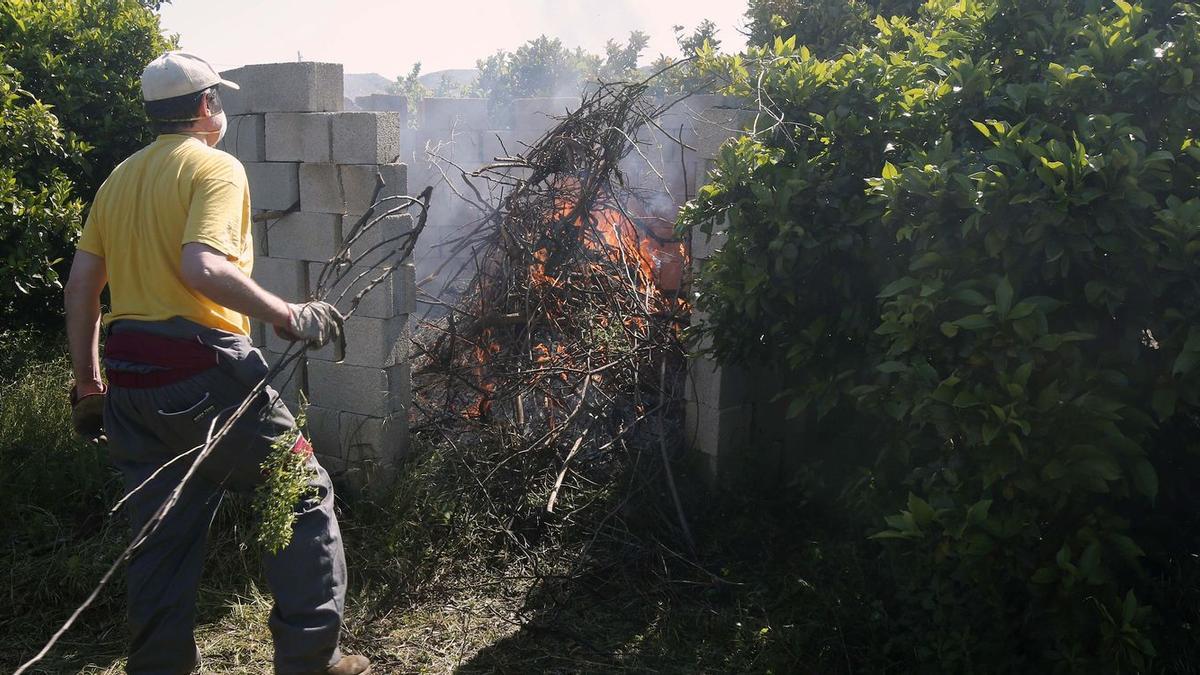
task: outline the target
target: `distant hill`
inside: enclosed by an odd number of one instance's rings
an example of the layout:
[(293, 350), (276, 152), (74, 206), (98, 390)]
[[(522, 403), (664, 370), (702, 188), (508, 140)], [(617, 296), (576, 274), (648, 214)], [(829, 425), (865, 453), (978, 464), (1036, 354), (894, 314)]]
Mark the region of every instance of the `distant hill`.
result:
[(444, 76), (450, 81), (451, 87), (455, 89), (469, 85), (474, 82), (478, 74), (478, 69), (449, 69), (427, 73), (419, 77), (421, 84), (436, 92)]
[[(388, 93), (393, 81), (384, 76), (377, 73), (344, 73), (344, 96), (352, 101), (358, 97), (377, 93), (381, 94)], [(432, 90), (437, 91), (444, 75), (450, 80), (451, 86), (455, 89), (469, 85), (474, 81), (478, 73), (477, 69), (449, 69), (427, 73), (420, 76), (419, 81), (425, 86)]]
[(344, 96), (352, 100), (358, 97), (378, 93), (388, 93), (389, 88), (393, 81), (377, 73), (345, 73), (343, 78), (344, 82)]

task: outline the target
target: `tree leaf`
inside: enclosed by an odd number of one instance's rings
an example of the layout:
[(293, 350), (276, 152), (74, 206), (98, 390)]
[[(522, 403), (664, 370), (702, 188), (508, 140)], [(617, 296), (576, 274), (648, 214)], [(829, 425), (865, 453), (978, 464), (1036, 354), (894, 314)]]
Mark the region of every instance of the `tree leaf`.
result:
[(1007, 277), (1002, 277), (996, 288), (995, 293), (997, 309), (1002, 316), (1006, 316), (1012, 307), (1012, 303), (1014, 290)]
[(1156, 498), (1158, 490), (1159, 484), (1157, 473), (1152, 464), (1144, 458), (1138, 458), (1134, 463), (1132, 467), (1133, 481), (1135, 487), (1139, 493), (1147, 497), (1153, 502)]
[(980, 525), (987, 519), (989, 510), (992, 503), (991, 499), (986, 499), (975, 502), (968, 510), (967, 515), (967, 521), (974, 525)]
[(981, 314), (973, 314), (961, 318), (953, 322), (953, 323), (961, 328), (969, 330), (979, 330), (993, 326), (991, 320)]
[(877, 296), (879, 298), (887, 298), (892, 297), (921, 284), (919, 281), (911, 277), (905, 276), (890, 283), (881, 290)]
[(934, 509), (926, 502), (914, 494), (910, 492), (908, 496), (907, 505), (917, 526), (922, 528), (927, 527), (932, 523), (936, 515)]

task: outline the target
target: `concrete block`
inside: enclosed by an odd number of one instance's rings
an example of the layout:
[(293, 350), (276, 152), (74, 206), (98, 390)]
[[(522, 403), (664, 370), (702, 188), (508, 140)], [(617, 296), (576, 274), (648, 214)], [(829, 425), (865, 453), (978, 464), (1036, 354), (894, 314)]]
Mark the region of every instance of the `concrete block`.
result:
[(308, 364), (309, 395), (313, 405), (370, 416), (381, 417), (405, 411), (411, 399), (411, 376), (407, 364), (385, 368), (348, 365), (313, 359)]
[(338, 113), (271, 113), (265, 115), (266, 158), (270, 161), (301, 162), (329, 162), (331, 158), (331, 134), (332, 120)]
[(252, 318), (250, 321), (251, 327), (250, 336), (252, 345), (260, 349), (266, 345), (266, 330), (265, 325), (261, 321)]
[(404, 123), (402, 115), (392, 112), (343, 112), (332, 116), (332, 153), (330, 161), (346, 164), (385, 164), (398, 161), (401, 151), (400, 133)]
[(344, 214), (349, 213), (364, 213), (371, 207), (378, 174), (387, 186), (380, 192), (380, 198), (405, 194), (407, 187), (407, 166), (402, 164), (368, 165), (305, 164), (299, 166), (299, 176), (302, 208), (306, 211), (312, 212)]
[(291, 62), (274, 64), (256, 64), (222, 72), (222, 77), (241, 85), (239, 90), (221, 89), (222, 104), (228, 115), (275, 112), (334, 112), (342, 109), (344, 95), (342, 64), (307, 62)]
[(498, 157), (513, 156), (523, 151), (526, 147), (517, 142), (517, 137), (510, 131), (486, 131), (430, 129), (416, 130), (413, 142), (417, 152), (416, 161), (450, 160), (460, 165), (463, 169), (470, 170), (492, 162)]
[(481, 130), (488, 128), (487, 99), (461, 98), (443, 98), (427, 97), (422, 100), (421, 129), (443, 129)]
[(406, 358), (404, 362), (386, 368), (393, 406), (392, 413), (407, 413), (411, 405), (413, 396), (411, 364)]
[[(344, 165), (340, 167), (340, 176), (346, 209), (343, 213), (360, 214), (365, 213), (372, 205), (372, 199), (376, 186), (377, 177), (382, 177), (385, 186), (379, 195), (380, 199), (407, 194), (407, 165), (394, 163), (375, 165)], [(390, 208), (388, 202), (383, 202), (382, 206)]]
[(532, 146), (542, 135), (545, 129), (514, 128), (510, 133), (518, 145), (522, 147)]
[(394, 476), (396, 467), (408, 452), (408, 418), (402, 414), (386, 417), (367, 417), (343, 411), (341, 420), (342, 442), (346, 448), (347, 460), (353, 490), (368, 490), (388, 484)]
[(217, 149), (227, 152), (243, 162), (261, 162), (266, 160), (266, 153), (263, 115), (237, 115), (228, 117), (226, 136), (216, 145)]
[(267, 222), (252, 222), (251, 230), (253, 242), (253, 251), (256, 256), (265, 256), (269, 255), (269, 251), (267, 241)]
[(416, 139), (417, 129), (407, 127), (402, 129), (400, 134), (401, 152), (401, 162), (408, 163), (414, 160), (414, 154)]
[(351, 216), (346, 216), (343, 222), (344, 241), (348, 242), (350, 259), (356, 264), (370, 266), (384, 264), (388, 261), (399, 262), (400, 252), (409, 244), (408, 237), (403, 237), (412, 231), (412, 218), (407, 212), (394, 215), (381, 217), (373, 216), (363, 223), (363, 228), (356, 234), (350, 233), (359, 220)]
[[(343, 266), (337, 269), (333, 278), (341, 278), (335, 283), (330, 281), (325, 284), (331, 290), (325, 298), (344, 312), (349, 310), (353, 299), (359, 292), (369, 288), (360, 301), (355, 316), (387, 319), (414, 312), (416, 291), (415, 269), (412, 263), (404, 263), (385, 275), (385, 267)], [(315, 286), (321, 270), (321, 264), (310, 263), (309, 276)], [(372, 287), (373, 282), (383, 276), (382, 281)]]
[(354, 102), (358, 110), (369, 111), (385, 111), (401, 113), (405, 119), (407, 115), (407, 99), (403, 96), (398, 95), (380, 94), (375, 94), (357, 97)]
[(739, 407), (720, 409), (689, 401), (685, 407), (685, 441), (690, 449), (699, 451), (712, 459), (714, 468), (718, 468), (721, 457), (727, 457), (736, 450), (738, 442), (747, 442), (750, 437), (749, 421), (750, 415), (746, 409)]
[[(408, 315), (403, 315), (388, 319), (360, 316), (356, 313), (345, 321), (346, 341), (345, 364), (378, 367), (390, 367), (407, 361), (411, 346), (411, 338), (408, 331)], [(307, 355), (311, 359), (332, 361), (335, 355), (333, 346), (329, 345), (318, 350), (310, 350)]]
[(344, 460), (346, 456), (345, 449), (341, 441), (339, 421), (340, 414), (338, 410), (309, 404), (305, 410), (306, 420), (306, 435), (312, 444), (320, 462), (325, 465), (327, 459), (334, 458)]
[(298, 165), (294, 163), (270, 163), (248, 162), (244, 164), (249, 184), (252, 206), (257, 209), (270, 210), (287, 210), (299, 201)]
[(703, 263), (722, 248), (727, 243), (727, 222), (720, 224), (715, 224), (712, 229), (711, 234), (706, 234), (698, 229), (693, 229), (690, 234), (693, 269), (698, 271)]
[(265, 340), (265, 349), (270, 352), (278, 354), (283, 353), (291, 347), (292, 343), (290, 340), (280, 337), (275, 331), (273, 326), (265, 326), (264, 334)]
[[(303, 357), (293, 358), (273, 379), (270, 385), (294, 413), (298, 409), (299, 399), (301, 390), (307, 393), (307, 374), (306, 363)], [(284, 353), (271, 351), (267, 349), (262, 352), (267, 361), (268, 365), (273, 367), (284, 360)]]
[(340, 416), (341, 443), (346, 452), (346, 458), (350, 465), (370, 462), (393, 466), (407, 453), (409, 434), (407, 419), (404, 414), (397, 414), (384, 417), (371, 417), (343, 411)]
[[(704, 358), (694, 358), (689, 361), (685, 392), (685, 400), (693, 401), (718, 410), (749, 403), (751, 383), (746, 371), (734, 365), (721, 366), (714, 361)], [(755, 381), (754, 386), (760, 386), (761, 382)]]
[[(339, 165), (339, 176), (341, 183), (341, 189), (344, 200), (342, 213), (365, 213), (373, 204), (373, 199), (378, 177), (381, 173), (376, 165)], [(381, 192), (380, 197), (385, 195)]]
[(513, 126), (516, 131), (535, 132), (539, 135), (556, 126), (559, 122), (557, 118), (565, 116), (568, 112), (578, 109), (581, 103), (580, 98), (564, 97), (514, 99), (512, 104), (513, 116)]
[(480, 132), (477, 136), (475, 152), (478, 159), (485, 163), (490, 163), (500, 158), (517, 156), (525, 152), (527, 148), (517, 140), (517, 135), (509, 131), (497, 131), (493, 130)]
[(252, 277), (263, 287), (290, 302), (302, 301), (307, 298), (307, 271), (305, 262), (268, 257), (260, 257), (255, 259)]
[(415, 161), (421, 162), (452, 161), (456, 163), (474, 159), (477, 152), (475, 148), (476, 142), (472, 142), (471, 138), (477, 138), (477, 133), (469, 130), (455, 129), (423, 129), (416, 130), (415, 143), (416, 152)]
[(333, 164), (305, 163), (299, 166), (299, 178), (302, 205), (305, 211), (338, 214), (345, 213), (345, 201), (341, 191), (338, 166)]
[(301, 212), (291, 213), (269, 223), (269, 237), (275, 241), (273, 257), (307, 261), (326, 261), (333, 257), (341, 247), (342, 216), (336, 214)]
[[(683, 115), (690, 119), (690, 125), (685, 125), (683, 140), (696, 151), (701, 159), (712, 159), (725, 141), (740, 134), (752, 116), (737, 99), (713, 95), (692, 96), (679, 103), (671, 112), (676, 115)], [(670, 117), (673, 125), (675, 117)]]

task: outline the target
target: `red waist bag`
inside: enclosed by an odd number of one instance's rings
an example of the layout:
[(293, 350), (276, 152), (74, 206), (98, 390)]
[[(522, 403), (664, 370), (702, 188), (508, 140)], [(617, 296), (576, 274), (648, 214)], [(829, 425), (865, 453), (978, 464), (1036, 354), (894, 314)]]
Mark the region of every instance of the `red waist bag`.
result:
[(108, 382), (117, 386), (131, 388), (151, 388), (172, 384), (208, 370), (218, 365), (219, 359), (216, 351), (194, 339), (173, 338), (132, 331), (114, 333), (108, 337), (105, 347), (105, 357), (112, 360), (145, 365), (156, 368), (149, 372), (138, 372), (108, 368)]

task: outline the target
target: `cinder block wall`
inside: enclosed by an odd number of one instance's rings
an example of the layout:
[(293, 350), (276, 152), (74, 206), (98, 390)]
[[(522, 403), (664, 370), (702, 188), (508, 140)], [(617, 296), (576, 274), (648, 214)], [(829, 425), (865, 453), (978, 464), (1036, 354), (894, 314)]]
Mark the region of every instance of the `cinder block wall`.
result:
[[(407, 194), (407, 167), (399, 162), (402, 130), (406, 127), (405, 111), (343, 112), (343, 70), (340, 64), (284, 63), (245, 66), (222, 74), (242, 87), (222, 94), (230, 126), (220, 148), (240, 159), (247, 171), (255, 217), (255, 279), (268, 289), (295, 303), (311, 298), (326, 262), (339, 251), (352, 227), (370, 206), (378, 175), (387, 183), (382, 196)], [(308, 352), (288, 381), (274, 383), (294, 410), (302, 391), (307, 401), (308, 432), (320, 461), (338, 482), (357, 490), (386, 484), (408, 445), (407, 411), (411, 401), (411, 376), (408, 357), (409, 315), (413, 312), (415, 273), (409, 262), (368, 293), (347, 323), (347, 351), (345, 361), (335, 364), (331, 348)], [(387, 248), (379, 247), (347, 273), (328, 299), (345, 311), (355, 294), (381, 273), (370, 268), (383, 264)], [(409, 214), (392, 215), (366, 233), (350, 250), (352, 258), (412, 228)], [(253, 338), (273, 364), (289, 346), (269, 328), (256, 323)]]

